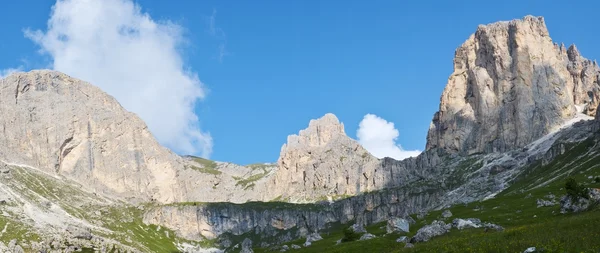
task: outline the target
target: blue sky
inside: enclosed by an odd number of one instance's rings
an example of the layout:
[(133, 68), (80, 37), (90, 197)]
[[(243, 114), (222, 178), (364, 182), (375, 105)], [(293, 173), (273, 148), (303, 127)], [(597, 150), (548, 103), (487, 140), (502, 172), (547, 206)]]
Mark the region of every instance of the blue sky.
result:
[[(359, 124), (367, 114), (374, 114), (394, 124), (400, 135), (395, 141), (407, 150), (424, 150), (427, 130), (433, 114), (437, 110), (441, 93), (452, 70), (452, 61), (455, 49), (481, 24), (520, 18), (528, 14), (544, 16), (554, 42), (575, 43), (584, 56), (591, 59), (600, 59), (599, 35), (596, 17), (600, 9), (598, 1), (504, 1), (500, 2), (472, 1), (184, 1), (168, 1), (137, 0), (136, 4), (158, 24), (175, 24), (180, 30), (176, 36), (180, 42), (173, 45), (184, 64), (182, 82), (198, 83), (184, 73), (192, 73), (203, 83), (201, 99), (194, 107), (202, 134), (210, 135), (212, 146), (209, 158), (243, 164), (276, 161), (287, 136), (305, 128), (310, 120), (332, 111), (344, 124), (348, 135), (355, 139)], [(18, 68), (22, 70), (50, 68), (58, 62), (53, 55), (39, 52), (43, 38), (36, 43), (34, 36), (24, 37), (24, 29), (47, 31), (47, 24), (54, 1), (22, 0), (2, 3), (0, 53), (0, 69)], [(201, 149), (177, 147), (182, 141), (165, 133), (162, 142), (180, 153), (191, 150), (200, 155)], [(203, 145), (204, 135), (191, 145)], [(128, 84), (120, 84), (106, 88), (118, 92), (116, 88)], [(131, 92), (120, 94), (121, 98), (137, 95)], [(93, 70), (76, 69), (76, 73), (88, 73)], [(140, 74), (150, 70), (136, 69)]]

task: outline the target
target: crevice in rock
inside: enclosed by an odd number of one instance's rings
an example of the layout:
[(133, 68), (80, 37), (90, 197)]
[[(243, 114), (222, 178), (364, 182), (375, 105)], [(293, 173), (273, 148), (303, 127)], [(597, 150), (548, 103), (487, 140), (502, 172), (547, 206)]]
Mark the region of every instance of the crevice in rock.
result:
[(64, 140), (59, 149), (59, 155), (57, 164), (55, 166), (55, 170), (57, 174), (60, 171), (64, 157), (70, 153), (74, 147), (75, 146), (73, 146), (66, 148), (67, 145), (73, 140), (73, 136), (70, 137)]

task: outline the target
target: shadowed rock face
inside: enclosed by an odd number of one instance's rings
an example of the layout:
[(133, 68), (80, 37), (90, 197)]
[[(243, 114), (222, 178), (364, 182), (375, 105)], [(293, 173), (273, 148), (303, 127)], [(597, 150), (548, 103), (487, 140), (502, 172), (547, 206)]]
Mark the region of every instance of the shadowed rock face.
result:
[(427, 137), (427, 149), (442, 148), (451, 153), (469, 154), (483, 152), (502, 152), (521, 147), (543, 136), (576, 114), (576, 105), (581, 106), (584, 113), (594, 117), (598, 103), (598, 76), (600, 72), (596, 63), (581, 57), (575, 45), (567, 49), (552, 42), (542, 17), (528, 16), (522, 19), (479, 26), (476, 32), (462, 45), (455, 51), (454, 70), (442, 95), (439, 111), (435, 113)]

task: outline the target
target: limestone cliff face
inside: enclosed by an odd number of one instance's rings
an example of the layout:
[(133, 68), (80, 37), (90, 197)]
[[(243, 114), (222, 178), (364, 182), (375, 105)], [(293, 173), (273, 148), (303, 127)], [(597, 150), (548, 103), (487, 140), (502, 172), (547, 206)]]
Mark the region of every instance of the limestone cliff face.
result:
[(528, 16), (522, 19), (479, 26), (476, 32), (462, 45), (455, 51), (454, 70), (442, 95), (439, 110), (434, 116), (427, 137), (427, 150), (441, 148), (452, 153), (469, 154), (483, 152), (501, 152), (524, 146), (546, 134), (553, 128), (574, 117), (576, 113), (576, 105), (584, 107), (583, 111), (587, 114), (594, 116), (598, 105), (599, 88), (598, 79), (600, 71), (596, 63), (581, 57), (575, 45), (567, 49), (552, 42), (543, 18)]
[(7, 161), (33, 166), (52, 174), (60, 174), (77, 181), (95, 191), (131, 199), (149, 200), (153, 199), (163, 203), (181, 199), (182, 193), (178, 187), (176, 169), (180, 166), (179, 157), (157, 143), (142, 120), (132, 113), (125, 111), (116, 100), (96, 87), (58, 72), (41, 70), (14, 74), (0, 81), (0, 124), (2, 128), (0, 135), (0, 158)]
[(116, 100), (93, 85), (56, 71), (36, 70), (26, 73), (14, 74), (0, 81), (0, 143), (0, 159), (6, 162), (31, 166), (53, 175), (62, 175), (86, 186), (88, 190), (129, 201), (155, 202), (164, 203), (194, 201), (206, 202), (227, 201), (240, 203), (250, 200), (261, 200), (264, 195), (265, 180), (275, 166), (260, 164), (248, 167), (199, 159), (182, 158), (159, 144), (140, 118), (122, 108)]
[(323, 231), (332, 227), (336, 223), (346, 224), (352, 222), (366, 225), (384, 221), (395, 216), (402, 216), (436, 206), (444, 193), (429, 186), (421, 186), (408, 189), (399, 189), (362, 195), (332, 203), (309, 204), (267, 203), (251, 203), (239, 205), (228, 203), (207, 203), (195, 205), (177, 206), (163, 206), (150, 209), (144, 215), (144, 222), (150, 224), (158, 224), (175, 230), (179, 236), (191, 240), (196, 240), (220, 238), (228, 233), (236, 236), (252, 234), (256, 234), (264, 241), (286, 242), (305, 236), (310, 233)]

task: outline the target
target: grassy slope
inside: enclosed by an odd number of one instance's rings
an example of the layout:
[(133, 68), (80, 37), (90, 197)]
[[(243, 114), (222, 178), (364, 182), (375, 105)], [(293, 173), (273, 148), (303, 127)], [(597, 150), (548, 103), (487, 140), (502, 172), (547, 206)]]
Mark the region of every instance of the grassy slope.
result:
[[(376, 224), (366, 229), (370, 232), (379, 236), (375, 239), (345, 243), (336, 246), (336, 241), (342, 237), (341, 231), (329, 234), (323, 234), (324, 239), (313, 243), (310, 247), (292, 251), (299, 252), (522, 252), (529, 247), (543, 248), (548, 252), (597, 252), (600, 246), (600, 210), (596, 209), (581, 214), (559, 214), (559, 206), (537, 208), (536, 200), (552, 193), (558, 198), (564, 194), (564, 182), (567, 177), (572, 176), (587, 187), (600, 188), (600, 183), (595, 182), (588, 176), (600, 176), (600, 150), (592, 139), (571, 147), (566, 153), (558, 157), (551, 163), (543, 166), (539, 163), (532, 166), (519, 176), (513, 185), (495, 198), (466, 205), (455, 206), (450, 209), (454, 215), (446, 223), (455, 218), (479, 218), (483, 221), (496, 223), (507, 228), (502, 232), (486, 232), (482, 229), (457, 230), (453, 229), (451, 233), (435, 238), (428, 242), (415, 244), (414, 249), (404, 248), (404, 243), (396, 243), (399, 234), (387, 235), (379, 228), (385, 224)], [(408, 236), (414, 235), (419, 228), (441, 217), (441, 210), (429, 213), (423, 220), (417, 220), (417, 224), (411, 225), (411, 231)], [(256, 252), (266, 252), (265, 249), (256, 249)], [(301, 245), (304, 241), (298, 240), (295, 244)]]

